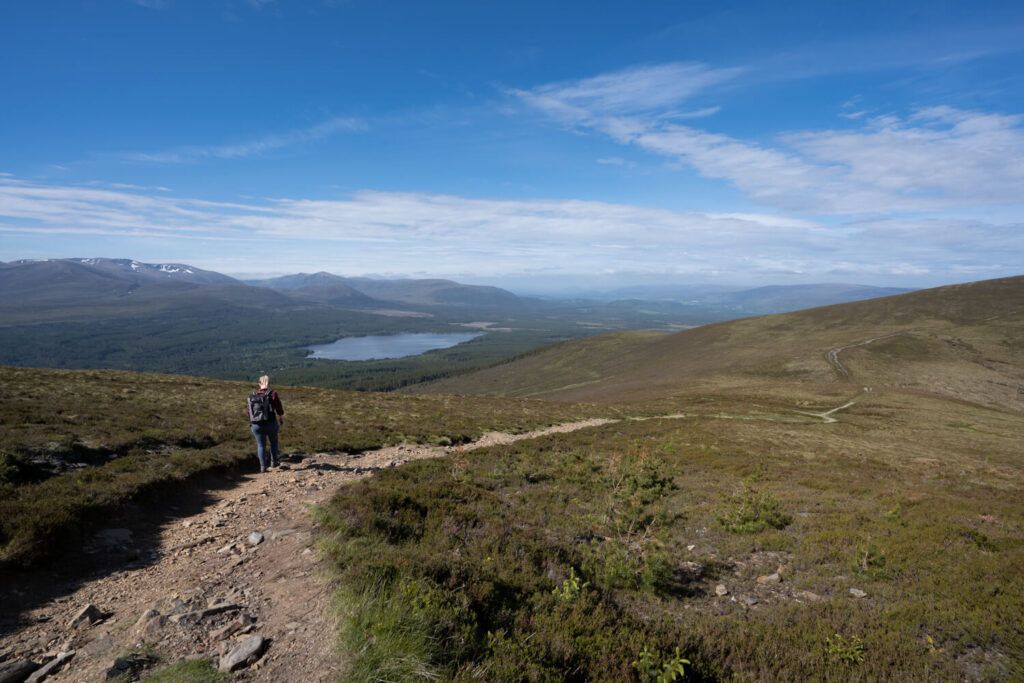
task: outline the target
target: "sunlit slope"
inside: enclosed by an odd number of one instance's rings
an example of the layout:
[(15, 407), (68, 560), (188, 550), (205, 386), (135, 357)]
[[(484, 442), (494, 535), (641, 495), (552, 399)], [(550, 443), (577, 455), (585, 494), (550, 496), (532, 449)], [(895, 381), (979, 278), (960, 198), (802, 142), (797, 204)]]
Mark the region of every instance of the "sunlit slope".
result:
[[(927, 391), (1014, 410), (1024, 410), (1024, 276), (929, 289), (896, 296), (721, 323), (670, 334), (646, 333), (619, 333), (566, 342), (494, 368), (420, 387), (421, 391), (613, 402), (662, 398), (704, 390), (764, 383), (837, 381)], [(829, 351), (839, 349), (832, 357), (840, 364), (829, 361)]]

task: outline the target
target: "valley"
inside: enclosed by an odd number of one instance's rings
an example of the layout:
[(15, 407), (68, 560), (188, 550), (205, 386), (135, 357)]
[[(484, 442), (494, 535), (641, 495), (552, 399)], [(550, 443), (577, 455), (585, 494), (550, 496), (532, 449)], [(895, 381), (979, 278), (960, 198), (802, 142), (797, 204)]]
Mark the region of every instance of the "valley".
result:
[[(1024, 278), (1007, 278), (667, 332), (627, 330), (562, 341), (472, 373), (385, 394), (278, 385), (289, 418), (282, 436), (287, 469), (254, 476), (251, 437), (239, 421), (246, 382), (107, 370), (0, 369), (11, 407), (1, 418), (0, 539), (9, 618), (0, 626), (0, 662), (45, 662), (74, 649), (57, 680), (99, 680), (118, 657), (142, 676), (199, 661), (210, 672), (249, 637), (261, 636), (262, 648), (230, 676), (237, 680), (286, 680), (288, 670), (352, 680), (648, 680), (681, 667), (687, 681), (792, 680), (1003, 681), (1023, 676), (1024, 453)], [(70, 628), (66, 622), (88, 601), (104, 615), (95, 625)], [(169, 618), (148, 632), (133, 623), (149, 607)], [(116, 529), (130, 529), (129, 541), (98, 547)], [(179, 615), (236, 605), (196, 618)]]
[[(15, 262), (0, 265), (0, 365), (75, 369), (102, 368), (170, 373), (249, 380), (271, 371), (278, 383), (383, 392), (477, 370), (556, 342), (619, 330), (678, 330), (750, 314), (798, 308), (810, 301), (824, 303), (879, 296), (895, 289), (832, 285), (779, 287), (723, 292), (713, 287), (625, 291), (621, 295), (646, 295), (652, 298), (615, 298), (617, 292), (590, 299), (544, 299), (520, 296), (494, 287), (464, 285), (448, 280), (377, 280), (318, 273), (245, 281), (182, 264), (148, 264), (126, 259), (89, 258)], [(343, 338), (379, 335), (462, 333), (474, 325), (484, 334), (470, 343), (397, 360), (336, 361), (312, 356), (307, 349)]]

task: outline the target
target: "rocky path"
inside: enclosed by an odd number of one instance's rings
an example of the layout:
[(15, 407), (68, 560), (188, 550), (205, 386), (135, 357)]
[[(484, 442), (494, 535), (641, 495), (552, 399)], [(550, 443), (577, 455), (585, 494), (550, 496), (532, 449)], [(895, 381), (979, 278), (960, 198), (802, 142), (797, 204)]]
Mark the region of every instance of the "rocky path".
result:
[[(0, 615), (0, 683), (25, 680), (28, 669), (34, 671), (27, 680), (80, 681), (132, 680), (145, 670), (190, 658), (208, 658), (238, 681), (332, 681), (343, 664), (334, 646), (331, 600), (332, 590), (313, 544), (314, 526), (308, 506), (326, 502), (339, 487), (372, 473), (416, 459), (443, 456), (456, 449), (450, 447), (396, 446), (354, 454), (322, 453), (285, 455), (283, 468), (245, 476), (233, 487), (209, 493), (204, 504), (191, 514), (171, 509), (145, 551), (127, 529), (112, 527), (99, 533), (87, 551), (137, 559), (66, 586), (47, 586), (46, 594), (57, 596), (31, 607)], [(489, 433), (472, 443), (457, 448), (462, 451), (610, 423), (618, 420), (594, 419), (521, 434)], [(47, 579), (37, 577), (36, 586), (0, 586), (0, 598), (24, 597)], [(856, 400), (823, 413), (805, 413), (833, 423), (832, 414), (852, 405)], [(683, 419), (694, 416), (680, 413), (644, 419)], [(759, 416), (713, 416), (725, 418), (767, 419)]]
[[(25, 671), (33, 670), (29, 680), (78, 681), (130, 680), (144, 669), (184, 659), (207, 657), (224, 670), (233, 669), (233, 680), (314, 682), (333, 679), (342, 664), (334, 646), (334, 627), (330, 615), (331, 589), (312, 543), (314, 527), (307, 506), (324, 502), (343, 484), (411, 460), (445, 455), (453, 449), (421, 446), (397, 446), (350, 455), (325, 453), (285, 456), (285, 467), (244, 477), (236, 487), (211, 493), (209, 502), (196, 513), (180, 516), (171, 509), (146, 557), (95, 578), (70, 584), (67, 591), (50, 587), (57, 597), (19, 614), (16, 627), (6, 628), (0, 644), (0, 682), (25, 680)], [(590, 420), (522, 434), (489, 433), (463, 450), (602, 424), (610, 420)], [(112, 554), (130, 552), (135, 542), (129, 529), (109, 528), (97, 535), (93, 550)], [(7, 598), (23, 592), (9, 585)]]

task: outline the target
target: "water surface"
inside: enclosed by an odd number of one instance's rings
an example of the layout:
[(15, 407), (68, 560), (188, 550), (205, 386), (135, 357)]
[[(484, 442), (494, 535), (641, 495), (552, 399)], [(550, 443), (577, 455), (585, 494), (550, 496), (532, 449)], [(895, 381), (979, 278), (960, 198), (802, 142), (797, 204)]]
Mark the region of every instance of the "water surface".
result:
[(311, 346), (312, 357), (336, 360), (356, 361), (399, 358), (418, 355), (433, 350), (451, 347), (478, 337), (481, 333), (453, 333), (447, 334), (418, 333), (410, 334), (352, 337), (343, 338), (329, 344)]

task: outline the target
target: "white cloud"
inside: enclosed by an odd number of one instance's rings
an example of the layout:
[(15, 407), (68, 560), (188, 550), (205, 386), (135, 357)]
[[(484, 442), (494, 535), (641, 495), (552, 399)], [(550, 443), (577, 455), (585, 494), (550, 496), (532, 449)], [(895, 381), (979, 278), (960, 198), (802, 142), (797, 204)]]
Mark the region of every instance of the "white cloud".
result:
[[(568, 124), (589, 124), (602, 117), (658, 111), (673, 107), (704, 90), (734, 78), (743, 72), (741, 68), (714, 69), (698, 63), (670, 63), (660, 65), (635, 67), (580, 80), (555, 83), (528, 90), (510, 90), (509, 92)], [(706, 116), (717, 112), (719, 108), (709, 108), (689, 114), (689, 116)], [(688, 116), (684, 113), (675, 116)]]
[(162, 8), (166, 6), (166, 0), (130, 0), (130, 2), (144, 7), (158, 9)]
[(535, 270), (568, 273), (631, 272), (716, 273), (719, 277), (790, 273), (830, 280), (833, 273), (872, 276), (944, 272), (979, 272), (988, 277), (990, 264), (1001, 263), (1007, 275), (1024, 263), (1024, 227), (1019, 222), (998, 224), (962, 219), (889, 218), (830, 226), (814, 221), (769, 213), (715, 213), (670, 210), (594, 201), (483, 199), (431, 194), (360, 191), (345, 199), (280, 198), (271, 200), (228, 203), (176, 197), (154, 191), (51, 185), (3, 177), (0, 181), (0, 233), (6, 233), (4, 259), (16, 258), (11, 242), (34, 240), (32, 253), (56, 257), (73, 241), (87, 243), (89, 236), (104, 235), (107, 244), (120, 237), (118, 252), (142, 259), (132, 244), (153, 244), (154, 238), (179, 250), (175, 259), (218, 270), (203, 243), (230, 241), (232, 256), (249, 264), (236, 270), (258, 271), (271, 253), (277, 268), (289, 263), (291, 271), (328, 270), (354, 275), (381, 268), (400, 273), (428, 271), (447, 276), (471, 271), (483, 275), (517, 274)]
[(922, 109), (903, 119), (894, 115), (869, 117), (859, 97), (845, 103), (843, 116), (857, 127), (839, 130), (794, 131), (777, 136), (772, 144), (759, 143), (671, 122), (680, 116), (670, 108), (707, 88), (736, 76), (740, 69), (715, 69), (695, 64), (670, 64), (622, 71), (577, 81), (544, 85), (528, 91), (513, 91), (522, 101), (560, 121), (688, 164), (705, 177), (729, 181), (759, 203), (790, 210), (814, 213), (861, 214), (935, 210), (952, 207), (1024, 203), (1020, 190), (1024, 185), (1024, 117), (960, 110), (945, 106)]
[(359, 132), (367, 129), (366, 123), (358, 119), (343, 117), (334, 117), (310, 127), (267, 136), (253, 140), (235, 144), (204, 146), (188, 146), (161, 152), (131, 152), (120, 155), (131, 161), (173, 164), (193, 163), (208, 159), (232, 159), (250, 157), (326, 138), (340, 132)]
[(629, 167), (635, 167), (635, 163), (624, 159), (620, 157), (606, 157), (604, 158), (599, 158), (596, 160), (598, 164), (607, 165), (611, 165)]

